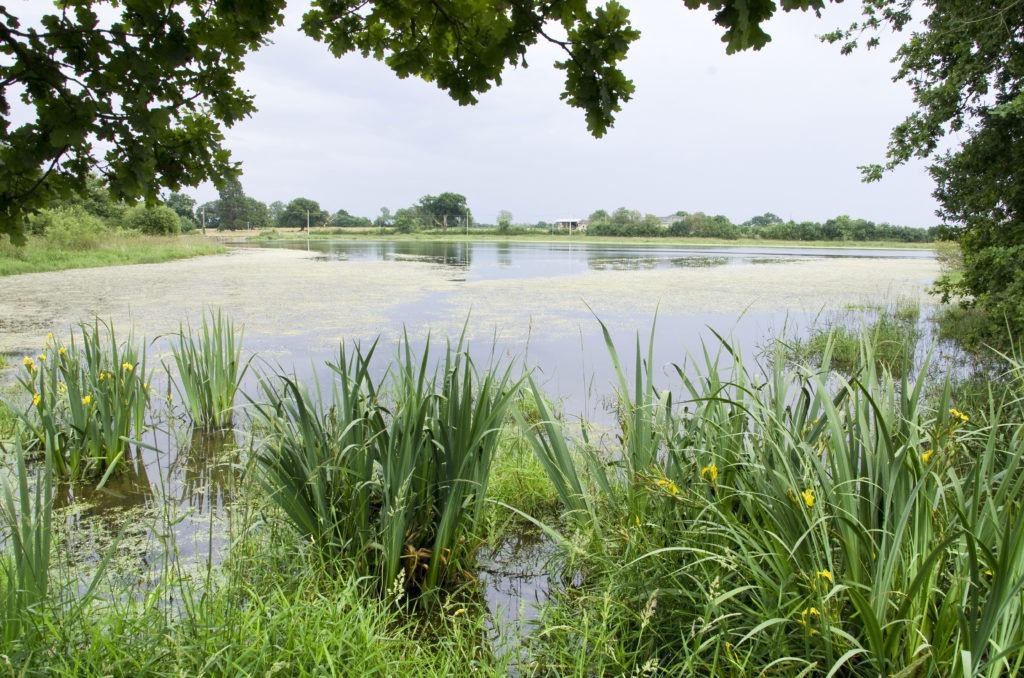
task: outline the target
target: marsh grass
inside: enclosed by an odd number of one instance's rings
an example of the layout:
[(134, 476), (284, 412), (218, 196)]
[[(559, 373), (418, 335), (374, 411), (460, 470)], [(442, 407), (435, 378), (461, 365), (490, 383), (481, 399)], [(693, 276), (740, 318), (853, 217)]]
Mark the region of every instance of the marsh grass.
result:
[(919, 342), (922, 336), (920, 325), (920, 306), (915, 302), (899, 301), (892, 304), (861, 309), (858, 319), (838, 315), (826, 321), (825, 327), (812, 329), (807, 339), (790, 341), (792, 359), (801, 362), (812, 361), (850, 376), (865, 360), (865, 348), (870, 347), (870, 354), (877, 367), (881, 367), (898, 377), (904, 371), (913, 367)]
[[(828, 349), (821, 365), (792, 364), (781, 345), (772, 360), (750, 362), (724, 337), (665, 370), (653, 364), (653, 344), (638, 339), (626, 360), (604, 332), (615, 374), (618, 435), (595, 441), (587, 424), (566, 422), (529, 376), (518, 379), (511, 365), (478, 367), (461, 341), (416, 353), (406, 337), (383, 370), (376, 361), (378, 345), (341, 347), (327, 379), (303, 384), (289, 375), (264, 375), (240, 475), (229, 475), (231, 503), (223, 561), (185, 565), (173, 531), (190, 509), (160, 506), (154, 532), (162, 547), (157, 575), (112, 577), (102, 597), (74, 576), (54, 576), (52, 501), (61, 455), (44, 455), (34, 469), (18, 437), (10, 449), (16, 468), (0, 499), (3, 647), (11, 672), (79, 675), (370, 674), (397, 675), (507, 674), (564, 675), (647, 675), (1004, 676), (1024, 672), (1024, 366), (1019, 356), (1003, 356), (1006, 371), (966, 400), (950, 380), (931, 385), (928, 363), (896, 372), (876, 357), (874, 338), (861, 335), (852, 374), (829, 371)], [(562, 555), (552, 561), (551, 596), (526, 631), (525, 652), (492, 653), (487, 613), (470, 579), (481, 541), (503, 537), (493, 525), (500, 510), (537, 524)], [(129, 353), (97, 323), (66, 348), (84, 385)], [(61, 344), (51, 341), (45, 358), (22, 366), (22, 387), (39, 396), (71, 390), (56, 366)], [(43, 426), (30, 411), (31, 439), (46, 442)], [(55, 438), (74, 434), (54, 423)]]
[(56, 245), (45, 238), (31, 237), (24, 247), (16, 247), (5, 241), (0, 243), (0, 276), (72, 269), (143, 263), (158, 263), (197, 256), (223, 253), (227, 251), (224, 246), (199, 236), (149, 236), (109, 233), (104, 235), (96, 247), (83, 249)]
[(488, 498), (499, 505), (495, 509), (495, 521), (511, 518), (513, 523), (521, 523), (519, 514), (510, 514), (503, 506), (510, 506), (532, 517), (546, 519), (554, 518), (561, 506), (558, 495), (550, 481), (543, 465), (534, 453), (528, 441), (516, 426), (505, 425), (501, 432), (497, 451), (494, 458), (488, 486)]
[[(926, 400), (923, 378), (895, 377), (876, 360), (872, 336), (863, 336), (856, 379), (786, 365), (782, 359), (760, 374), (746, 369), (735, 348), (723, 342), (730, 368), (722, 368), (715, 353), (704, 351), (700, 365), (676, 368), (683, 387), (674, 410), (664, 392), (654, 387), (638, 346), (634, 380), (625, 379), (614, 351), (610, 354), (620, 376), (621, 446), (608, 452), (628, 473), (609, 474), (593, 462), (594, 452), (571, 450), (565, 439), (534, 442), (568, 508), (576, 507), (575, 565), (580, 584), (562, 589), (542, 616), (544, 630), (533, 639), (535, 663), (556, 672), (595, 674), (659, 670), (700, 675), (744, 675), (765, 672), (868, 676), (918, 672), (924, 675), (1013, 675), (1022, 669), (1021, 589), (1024, 585), (1024, 478), (1021, 398), (990, 402), (987, 411), (965, 414), (956, 408), (949, 388)], [(548, 439), (558, 433), (550, 423), (545, 429)], [(1019, 384), (1020, 362), (1010, 380)], [(629, 447), (647, 443), (645, 454)]]
[(204, 314), (198, 329), (194, 331), (190, 323), (181, 325), (176, 339), (171, 341), (171, 349), (177, 372), (177, 379), (173, 383), (186, 406), (195, 426), (205, 429), (222, 429), (232, 426), (236, 398), (242, 381), (251, 364), (251, 359), (242, 361), (242, 330), (236, 331), (232, 320), (219, 310)]
[[(507, 675), (506, 663), (491, 654), (484, 615), (472, 600), (449, 599), (428, 614), (412, 614), (403, 596), (378, 596), (376, 584), (355, 573), (341, 572), (295, 542), (255, 486), (247, 484), (227, 517), (230, 549), (216, 569), (186, 564), (172, 533), (183, 516), (172, 506), (152, 509), (154, 535), (163, 545), (156, 572), (140, 571), (125, 562), (96, 573), (83, 595), (78, 572), (65, 573), (49, 584), (33, 580), (15, 590), (23, 595), (18, 610), (4, 609), (0, 667), (16, 675), (408, 675), (412, 676), (459, 675), (471, 667), (483, 675)], [(5, 501), (29, 501), (28, 506), (2, 507), (3, 529), (8, 531), (7, 517), (17, 515), (18, 537), (28, 534), (41, 555), (22, 569), (34, 578), (55, 568), (40, 560), (49, 556), (49, 534), (62, 531), (52, 521), (47, 493), (51, 487), (29, 479)], [(4, 541), (4, 563), (14, 563), (11, 538)], [(123, 543), (112, 543), (105, 560), (127, 548)], [(18, 572), (4, 569), (5, 586)]]
[(461, 341), (447, 346), (442, 360), (432, 364), (429, 340), (418, 360), (406, 337), (399, 345), (396, 359), (379, 382), (370, 377), (376, 342), (365, 351), (357, 344), (349, 354), (343, 346), (338, 361), (330, 365), (334, 375), (327, 391), (317, 382), (315, 395), (306, 392), (293, 377), (279, 376), (261, 382), (267, 403), (256, 405), (261, 428), (268, 432), (257, 455), (260, 482), (289, 518), (301, 536), (325, 556), (354, 562), (357, 571), (375, 579), (381, 589), (425, 591), (460, 579), (471, 570), (485, 508), (489, 476), (506, 413), (518, 388), (511, 367), (478, 371)]
[(145, 429), (151, 396), (144, 343), (136, 343), (132, 330), (123, 342), (118, 340), (113, 325), (97, 320), (91, 325), (81, 325), (78, 337), (72, 336), (66, 345), (51, 335), (38, 357), (25, 357), (18, 379), (30, 398), (30, 403), (22, 418), (53, 465), (54, 472), (62, 479), (92, 478), (102, 486), (130, 451), (131, 438), (141, 436)]

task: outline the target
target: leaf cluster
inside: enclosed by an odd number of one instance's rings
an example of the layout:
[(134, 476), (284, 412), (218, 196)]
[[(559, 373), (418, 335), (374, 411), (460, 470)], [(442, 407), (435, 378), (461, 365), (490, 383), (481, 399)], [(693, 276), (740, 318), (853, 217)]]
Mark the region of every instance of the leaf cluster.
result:
[[(58, 200), (87, 192), (90, 172), (103, 176), (116, 200), (156, 202), (163, 187), (175, 191), (210, 179), (222, 188), (240, 173), (223, 144), (223, 130), (256, 111), (253, 99), (236, 82), (248, 54), (266, 43), (271, 32), (282, 24), (286, 0), (123, 0), (62, 2), (31, 26), (0, 5), (0, 232), (21, 243), (26, 218)], [(629, 9), (615, 0), (596, 5), (582, 0), (315, 0), (303, 17), (302, 30), (339, 57), (354, 52), (383, 61), (401, 78), (415, 76), (434, 83), (462, 105), (476, 103), (479, 95), (500, 84), (506, 67), (527, 67), (527, 49), (542, 40), (560, 47), (566, 57), (553, 65), (566, 73), (562, 100), (583, 110), (589, 131), (598, 138), (607, 133), (623, 103), (632, 97), (635, 87), (620, 67), (640, 33), (630, 23)], [(770, 38), (760, 26), (779, 8), (773, 0), (684, 0), (690, 9), (706, 5), (724, 29), (728, 52), (764, 46)], [(826, 0), (781, 0), (782, 10), (821, 10)]]
[[(5, 7), (0, 8), (0, 233), (20, 242), (24, 218), (60, 198), (87, 191), (89, 172), (101, 173), (116, 198), (156, 202), (161, 187), (175, 189), (209, 179), (219, 182), (236, 171), (222, 145), (221, 125), (230, 126), (255, 111), (251, 96), (239, 87), (235, 78), (247, 53), (264, 44), (266, 35), (282, 21), (284, 0), (155, 2), (126, 0), (115, 15), (98, 2), (61, 3), (35, 25), (26, 25)], [(29, 110), (27, 119), (12, 115), (12, 101)]]

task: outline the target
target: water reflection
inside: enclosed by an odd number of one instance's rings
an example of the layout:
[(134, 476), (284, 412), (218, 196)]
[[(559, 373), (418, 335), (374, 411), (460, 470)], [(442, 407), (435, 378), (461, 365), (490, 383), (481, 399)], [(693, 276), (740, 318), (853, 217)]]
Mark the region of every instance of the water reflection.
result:
[(357, 242), (335, 241), (312, 241), (308, 243), (295, 241), (275, 241), (260, 244), (261, 247), (276, 248), (291, 248), (300, 247), (319, 254), (318, 259), (322, 261), (413, 261), (433, 264), (458, 269), (467, 269), (472, 266), (474, 243), (461, 241), (377, 241)]
[(679, 268), (708, 268), (727, 264), (730, 260), (726, 257), (698, 256), (685, 257), (672, 259), (668, 262), (673, 266)]
[(588, 264), (591, 269), (599, 271), (612, 270), (621, 271), (650, 270), (658, 267), (662, 262), (658, 259), (647, 257), (626, 258), (602, 255), (596, 255), (588, 258)]
[(88, 520), (94, 517), (108, 513), (122, 513), (149, 506), (155, 494), (146, 467), (146, 459), (141, 449), (129, 447), (119, 462), (118, 468), (102, 487), (96, 487), (97, 481), (65, 482), (55, 487), (54, 502), (54, 509), (63, 509), (74, 505), (81, 509), (72, 515), (74, 520)]
[(584, 270), (611, 271), (636, 271), (669, 268), (704, 268), (728, 265), (767, 265), (817, 258), (898, 258), (931, 259), (935, 256), (930, 250), (835, 248), (696, 246), (554, 241), (550, 242), (511, 241), (490, 242), (447, 240), (403, 240), (394, 241), (278, 241), (259, 243), (258, 247), (307, 249), (319, 253), (321, 261), (407, 261), (433, 264), (455, 274), (454, 280), (489, 280), (543, 277), (572, 274)]
[(212, 430), (193, 429), (188, 444), (178, 453), (171, 467), (175, 478), (181, 505), (190, 507), (200, 513), (214, 513), (228, 505), (232, 501), (238, 478), (238, 451), (236, 430)]
[(496, 256), (499, 267), (506, 268), (513, 265), (513, 252), (512, 245), (507, 242), (496, 243)]
[(479, 554), (478, 577), (483, 586), (486, 603), (497, 632), (492, 647), (497, 655), (510, 659), (514, 667), (528, 659), (527, 649), (519, 644), (519, 639), (525, 637), (538, 620), (539, 610), (550, 596), (552, 561), (558, 557), (558, 548), (539, 531), (531, 528), (519, 530), (513, 528), (504, 534), (500, 541), (490, 549)]

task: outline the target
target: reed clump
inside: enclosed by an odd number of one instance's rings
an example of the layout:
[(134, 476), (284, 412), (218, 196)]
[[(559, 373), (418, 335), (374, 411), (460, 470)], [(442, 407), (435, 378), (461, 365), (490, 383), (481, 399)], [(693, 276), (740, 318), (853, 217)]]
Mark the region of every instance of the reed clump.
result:
[(261, 381), (266, 403), (256, 404), (260, 429), (266, 432), (257, 455), (260, 482), (305, 541), (327, 558), (342, 558), (357, 571), (376, 580), (381, 591), (425, 591), (457, 580), (471, 572), (483, 517), (491, 466), (498, 447), (500, 430), (518, 387), (511, 368), (478, 371), (463, 343), (447, 344), (442, 360), (432, 363), (429, 340), (418, 360), (406, 337), (399, 345), (396, 359), (377, 380), (371, 375), (376, 342), (365, 350), (357, 344), (349, 351), (342, 347), (326, 389), (319, 382), (311, 394), (293, 377), (281, 375)]
[[(766, 371), (751, 371), (726, 341), (719, 353), (705, 351), (701, 363), (674, 367), (681, 392), (671, 397), (638, 349), (632, 381), (627, 379), (609, 340), (609, 352), (619, 374), (621, 435), (616, 449), (597, 452), (583, 441), (572, 442), (554, 422), (526, 429), (572, 516), (576, 586), (565, 588), (542, 614), (544, 632), (534, 638), (537, 666), (562, 666), (574, 673), (597, 674), (653, 669), (688, 675), (747, 675), (770, 671), (806, 675), (1014, 675), (1024, 668), (1024, 625), (1021, 621), (1024, 580), (1024, 408), (1020, 396), (990, 403), (986, 411), (961, 412), (948, 387), (926, 398), (923, 376), (894, 376), (872, 355), (872, 337), (864, 336), (855, 379), (787, 365), (781, 357)], [(1007, 379), (1020, 385), (1024, 370), (1017, 361)]]
[(136, 342), (132, 331), (124, 341), (119, 341), (112, 325), (97, 320), (91, 325), (81, 325), (78, 336), (73, 335), (66, 344), (50, 334), (41, 352), (35, 357), (24, 357), (18, 379), (31, 402), (21, 416), (31, 433), (35, 443), (50, 460), (57, 476), (63, 479), (98, 479), (100, 486), (114, 473), (123, 457), (130, 452), (130, 441), (145, 431), (151, 396), (144, 343)]
[(232, 426), (236, 400), (243, 379), (252, 361), (242, 359), (242, 330), (236, 331), (233, 321), (221, 311), (204, 313), (198, 328), (194, 329), (190, 323), (182, 324), (177, 335), (170, 343), (178, 380), (174, 384), (194, 424), (201, 429), (224, 429)]

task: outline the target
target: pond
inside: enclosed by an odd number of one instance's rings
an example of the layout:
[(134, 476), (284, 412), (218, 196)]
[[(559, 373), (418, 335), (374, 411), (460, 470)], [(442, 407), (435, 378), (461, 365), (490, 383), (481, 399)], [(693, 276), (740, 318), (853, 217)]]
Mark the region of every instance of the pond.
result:
[[(611, 390), (612, 373), (598, 318), (604, 323), (627, 361), (639, 334), (643, 343), (654, 326), (656, 374), (669, 375), (669, 365), (716, 342), (715, 332), (732, 340), (751, 356), (773, 337), (802, 332), (820, 313), (906, 299), (931, 304), (927, 289), (940, 272), (931, 251), (787, 248), (639, 246), (566, 242), (355, 242), (295, 241), (234, 248), (228, 254), (168, 263), (23, 275), (5, 278), (6, 293), (0, 305), (0, 351), (18, 356), (38, 353), (49, 331), (64, 337), (75, 324), (99, 316), (125, 334), (129, 326), (151, 341), (149, 363), (170, 362), (165, 338), (184, 321), (197, 322), (205, 309), (224, 309), (245, 330), (244, 347), (258, 356), (257, 370), (293, 371), (304, 381), (322, 373), (324, 361), (336, 359), (340, 342), (382, 340), (382, 358), (405, 330), (415, 345), (465, 335), (479, 364), (493, 352), (497, 359), (517, 359), (533, 369), (537, 381), (569, 417), (579, 415), (596, 422), (609, 416), (602, 403)], [(74, 519), (91, 531), (94, 519), (115, 508), (125, 515), (136, 515), (171, 499), (185, 515), (178, 526), (180, 555), (187, 557), (223, 543), (211, 526), (226, 519), (236, 467), (218, 442), (164, 431), (152, 445), (179, 452), (172, 457), (143, 454), (115, 484), (98, 494), (80, 491)], [(142, 526), (136, 531), (149, 563), (160, 559), (160, 546)], [(495, 591), (518, 580), (518, 589), (534, 590), (529, 577), (520, 573), (492, 584)], [(514, 612), (519, 604), (508, 595), (507, 606)]]
[[(518, 356), (536, 369), (539, 380), (554, 397), (564, 399), (566, 412), (593, 414), (594, 393), (608, 385), (608, 362), (597, 318), (606, 324), (621, 350), (629, 350), (637, 332), (646, 337), (657, 315), (656, 344), (659, 363), (678, 362), (714, 337), (709, 328), (736, 341), (750, 354), (769, 337), (803, 327), (822, 311), (904, 299), (930, 303), (926, 290), (939, 271), (931, 251), (789, 248), (638, 246), (556, 242), (449, 242), (445, 241), (351, 242), (295, 241), (233, 249), (229, 254), (168, 263), (32, 274), (6, 278), (4, 301), (0, 303), (0, 351), (19, 355), (38, 351), (47, 333), (65, 334), (76, 322), (98, 316), (151, 339), (174, 332), (183, 320), (196, 320), (206, 308), (224, 308), (245, 328), (245, 346), (269, 364), (310, 376), (311, 366), (333, 358), (341, 341), (367, 341), (380, 334), (388, 344), (406, 330), (416, 342), (430, 334), (437, 340), (466, 333), (477, 355), (494, 345), (503, 355)], [(165, 346), (157, 341), (152, 350), (164, 356)]]

